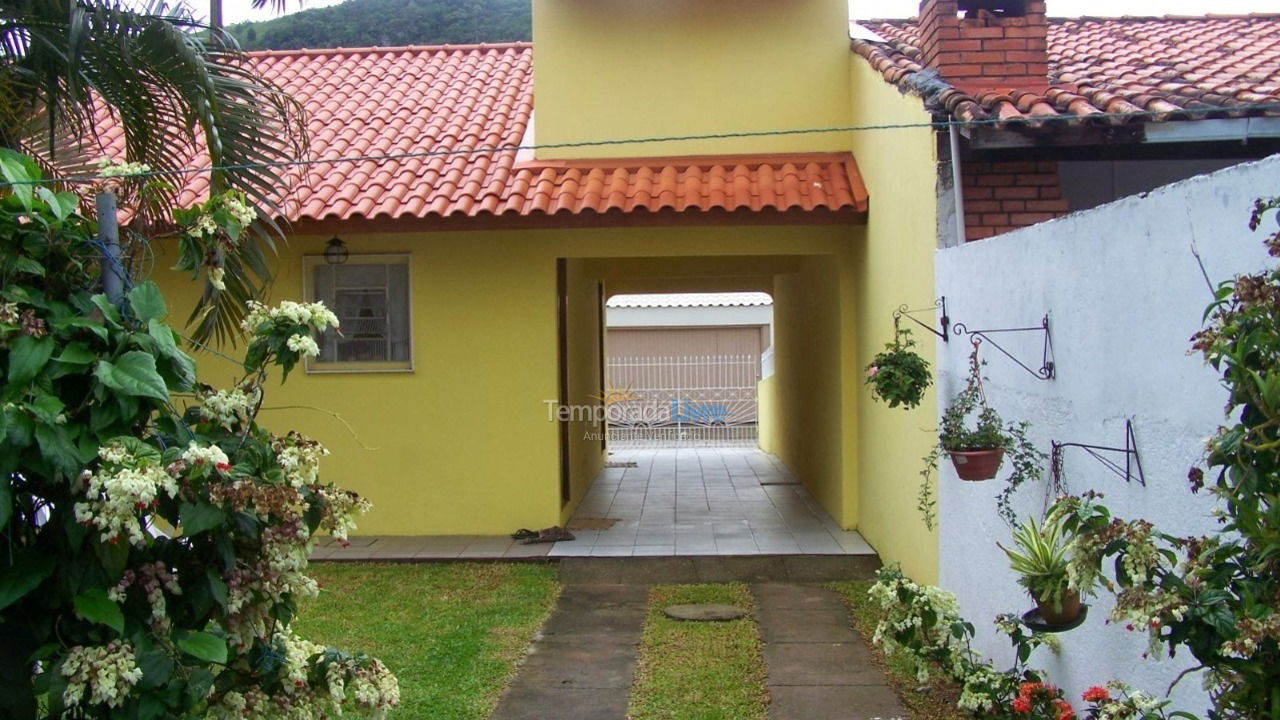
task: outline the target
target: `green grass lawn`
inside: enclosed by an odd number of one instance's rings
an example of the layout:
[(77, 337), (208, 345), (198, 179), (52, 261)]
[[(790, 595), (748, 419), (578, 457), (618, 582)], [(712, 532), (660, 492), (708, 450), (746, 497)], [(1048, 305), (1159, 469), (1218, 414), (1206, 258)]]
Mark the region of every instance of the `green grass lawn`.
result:
[(767, 717), (768, 693), (764, 683), (766, 674), (757, 625), (751, 617), (735, 621), (694, 623), (673, 621), (663, 616), (662, 611), (667, 605), (694, 603), (722, 603), (752, 609), (752, 595), (745, 584), (721, 585), (678, 585), (656, 586), (651, 592), (637, 670), (630, 700), (628, 720), (763, 720)]
[(539, 565), (473, 564), (318, 564), (310, 566), (310, 572), (323, 586), (321, 597), (302, 603), (295, 629), (305, 638), (351, 651), (363, 651), (380, 658), (399, 677), (402, 704), (391, 716), (404, 719), (435, 718), (483, 720), (489, 715), (535, 632), (549, 614), (558, 592), (554, 568)]
[[(909, 664), (901, 658), (886, 657), (878, 647), (871, 646), (876, 661), (884, 670), (890, 684), (899, 695), (909, 714), (908, 720), (973, 720), (970, 716), (955, 707), (959, 696), (959, 688), (943, 679), (940, 673), (933, 673), (928, 686), (922, 688)], [(831, 583), (828, 588), (842, 595), (850, 609), (855, 628), (869, 644), (884, 613), (867, 595), (871, 581)]]

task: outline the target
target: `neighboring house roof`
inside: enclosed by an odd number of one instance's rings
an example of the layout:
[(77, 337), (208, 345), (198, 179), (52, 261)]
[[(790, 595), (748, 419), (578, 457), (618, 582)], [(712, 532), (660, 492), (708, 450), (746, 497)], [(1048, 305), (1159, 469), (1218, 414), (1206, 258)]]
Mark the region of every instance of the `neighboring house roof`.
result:
[[(642, 212), (867, 210), (867, 193), (849, 154), (619, 160), (549, 164), (522, 157), (517, 150), (528, 128), (533, 107), (531, 45), (520, 43), (493, 45), (273, 51), (248, 54), (258, 71), (300, 101), (308, 115), (312, 159), (432, 152), (441, 155), (319, 164), (289, 173), (295, 185), (284, 206), (288, 221), (439, 218), (490, 216), (555, 216)], [(197, 173), (183, 189), (179, 202), (187, 206), (208, 196), (208, 175)], [(118, 127), (105, 133), (106, 144), (122, 157), (124, 144)], [(463, 152), (478, 148), (511, 148), (495, 152)]]
[(639, 294), (617, 295), (610, 299), (606, 305), (610, 308), (660, 308), (769, 306), (773, 304), (772, 298), (766, 293), (694, 293), (672, 294)]
[[(1051, 89), (1042, 93), (995, 88), (972, 95), (952, 87), (922, 66), (917, 19), (859, 21), (862, 26), (885, 39), (880, 43), (861, 32), (852, 38), (852, 47), (893, 85), (932, 98), (943, 111), (965, 121), (988, 120), (1035, 123), (1052, 116), (1067, 116), (1082, 120), (1098, 120), (1100, 115), (1121, 114), (1131, 117), (1106, 118), (1117, 125), (1141, 116), (1157, 121), (1207, 117), (1237, 117), (1255, 113), (1230, 109), (1259, 104), (1280, 104), (1280, 14), (1255, 14), (1246, 16), (1082, 18), (1051, 18), (1048, 35)], [(1185, 113), (1210, 108), (1227, 108), (1213, 113)]]

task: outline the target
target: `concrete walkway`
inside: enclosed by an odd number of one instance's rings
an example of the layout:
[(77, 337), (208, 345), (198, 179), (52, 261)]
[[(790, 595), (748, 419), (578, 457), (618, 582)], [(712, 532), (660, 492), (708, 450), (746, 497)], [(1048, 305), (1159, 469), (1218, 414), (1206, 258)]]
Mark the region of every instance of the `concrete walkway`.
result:
[(622, 720), (626, 715), (646, 609), (648, 587), (641, 585), (566, 585), (551, 616), (531, 647), (527, 658), (489, 720)]
[[(489, 720), (625, 720), (650, 587), (645, 585), (570, 585), (566, 585), (548, 622), (534, 642), (526, 660)], [(752, 586), (768, 672), (767, 685), (772, 701), (768, 714), (775, 720), (893, 720), (907, 716), (862, 639), (852, 630), (848, 611), (839, 596), (816, 585), (760, 584)]]
[(839, 596), (816, 585), (763, 584), (752, 587), (756, 602), (756, 615), (764, 645), (764, 657), (768, 667), (767, 686), (771, 697), (770, 716), (773, 720), (810, 720), (836, 718), (843, 720), (887, 720), (906, 717), (906, 711), (872, 659), (870, 649), (851, 626), (848, 610)]

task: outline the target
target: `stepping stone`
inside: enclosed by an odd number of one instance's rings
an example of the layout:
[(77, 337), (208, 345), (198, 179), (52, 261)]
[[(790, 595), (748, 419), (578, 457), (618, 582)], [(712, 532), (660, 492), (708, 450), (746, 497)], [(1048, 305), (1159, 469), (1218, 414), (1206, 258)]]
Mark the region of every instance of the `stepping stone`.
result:
[(686, 605), (673, 605), (665, 608), (664, 613), (668, 618), (681, 621), (703, 622), (724, 621), (730, 621), (740, 619), (748, 615), (746, 610), (736, 606), (717, 604), (690, 604)]

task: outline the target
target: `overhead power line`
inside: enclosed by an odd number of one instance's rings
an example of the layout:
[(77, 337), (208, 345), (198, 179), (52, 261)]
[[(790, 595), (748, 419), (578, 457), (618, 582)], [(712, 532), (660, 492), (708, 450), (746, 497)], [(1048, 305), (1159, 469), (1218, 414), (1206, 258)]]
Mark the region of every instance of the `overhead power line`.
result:
[[(1037, 127), (1056, 123), (1119, 119), (1136, 119), (1170, 115), (1201, 116), (1220, 113), (1269, 112), (1280, 111), (1280, 102), (1226, 107), (1187, 108), (1176, 111), (1155, 111), (1043, 116), (1024, 121), (993, 118), (978, 120), (939, 120), (926, 122), (839, 126), (793, 129), (783, 129), (607, 139), (537, 144), (445, 149), (424, 151), (287, 160), (283, 161), (179, 168), (166, 170), (155, 170), (128, 176), (132, 178), (171, 177), (216, 172), (232, 172), (240, 170), (271, 169), (476, 155), (486, 155), (512, 152), (702, 141), (862, 132), (925, 128), (940, 129), (1010, 125)], [(119, 176), (81, 175), (15, 182), (0, 182), (0, 187), (41, 184), (80, 184), (120, 178)]]

